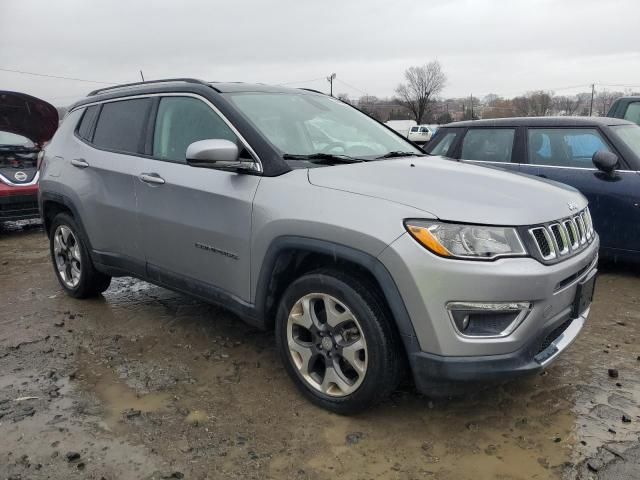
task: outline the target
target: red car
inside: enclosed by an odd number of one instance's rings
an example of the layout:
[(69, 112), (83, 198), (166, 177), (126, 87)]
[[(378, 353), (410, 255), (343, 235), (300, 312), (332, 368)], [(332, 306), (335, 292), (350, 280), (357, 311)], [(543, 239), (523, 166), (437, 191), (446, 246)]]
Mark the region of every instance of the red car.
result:
[(58, 126), (58, 113), (55, 107), (40, 99), (19, 92), (0, 91), (0, 222), (39, 218), (37, 198), (38, 186), (38, 156), (43, 146), (54, 134)]

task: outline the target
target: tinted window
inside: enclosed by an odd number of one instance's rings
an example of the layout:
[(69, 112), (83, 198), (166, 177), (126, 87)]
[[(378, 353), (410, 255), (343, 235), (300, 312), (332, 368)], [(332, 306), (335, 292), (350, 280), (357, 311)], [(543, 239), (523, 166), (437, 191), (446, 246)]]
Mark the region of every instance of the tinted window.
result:
[(94, 135), (93, 142), (98, 147), (122, 152), (137, 153), (142, 152), (142, 147), (148, 109), (151, 103), (151, 99), (137, 99), (104, 103), (97, 123)]
[(512, 153), (513, 144), (515, 133), (515, 129), (470, 129), (467, 133), (463, 141), (461, 159), (472, 160), (496, 162), (510, 162)]
[(99, 105), (94, 105), (86, 108), (77, 129), (78, 135), (87, 141), (91, 141), (91, 134), (92, 128), (99, 110)]
[(419, 130), (419, 128), (417, 127), (411, 127), (410, 131), (413, 132), (418, 132)]
[(629, 104), (625, 113), (624, 119), (631, 121), (635, 123), (640, 124), (640, 102), (636, 102)]
[(452, 132), (448, 132), (442, 136), (438, 142), (429, 152), (432, 155), (448, 155), (451, 147), (457, 136), (457, 132), (453, 131)]
[(593, 168), (592, 159), (593, 154), (599, 150), (610, 151), (597, 129), (559, 129), (528, 129), (528, 140), (529, 160), (530, 164), (587, 168)]
[(157, 115), (154, 137), (153, 153), (155, 157), (165, 160), (182, 162), (186, 162), (186, 150), (191, 143), (206, 139), (226, 139), (237, 143), (237, 138), (226, 124), (210, 107), (200, 100), (189, 97), (166, 97), (161, 100)]

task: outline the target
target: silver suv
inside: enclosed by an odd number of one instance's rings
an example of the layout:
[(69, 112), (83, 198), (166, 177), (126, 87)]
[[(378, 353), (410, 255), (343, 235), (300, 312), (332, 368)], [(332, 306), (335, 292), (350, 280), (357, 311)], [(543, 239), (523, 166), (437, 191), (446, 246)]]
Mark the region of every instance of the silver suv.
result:
[(172, 79), (98, 90), (73, 106), (45, 152), (41, 174), (40, 209), (48, 233), (55, 273), (66, 292), (77, 299), (99, 294), (108, 288), (112, 276), (130, 275), (225, 306), (247, 322), (263, 328), (275, 328), (275, 339), (286, 370), (304, 395), (322, 407), (340, 413), (352, 413), (368, 407), (391, 393), (408, 371), (420, 390), (430, 395), (448, 394), (460, 386), (498, 381), (545, 368), (576, 338), (587, 318), (595, 281), (598, 244), (584, 196), (571, 188), (489, 168), (428, 156), (395, 132), (347, 104), (317, 92), (238, 83), (208, 83), (191, 79)]

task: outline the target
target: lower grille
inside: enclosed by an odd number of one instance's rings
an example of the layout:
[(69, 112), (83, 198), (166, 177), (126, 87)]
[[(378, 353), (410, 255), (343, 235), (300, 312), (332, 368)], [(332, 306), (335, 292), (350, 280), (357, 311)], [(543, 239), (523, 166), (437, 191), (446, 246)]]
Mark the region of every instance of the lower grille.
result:
[(548, 348), (554, 340), (556, 340), (570, 325), (573, 321), (573, 319), (569, 319), (563, 323), (555, 329), (544, 339), (537, 352), (536, 355), (542, 352)]

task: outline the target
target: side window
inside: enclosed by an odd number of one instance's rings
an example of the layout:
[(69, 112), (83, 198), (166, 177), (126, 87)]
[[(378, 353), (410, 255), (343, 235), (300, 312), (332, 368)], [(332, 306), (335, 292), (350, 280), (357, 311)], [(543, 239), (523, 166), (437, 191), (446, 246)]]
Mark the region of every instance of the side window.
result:
[(599, 150), (611, 151), (598, 131), (594, 129), (572, 129), (557, 128), (553, 129), (528, 129), (528, 150), (529, 160), (531, 164), (580, 168), (593, 168), (592, 159), (593, 154)]
[(628, 120), (640, 125), (640, 102), (634, 102), (629, 104), (625, 113), (624, 119)]
[(99, 110), (99, 105), (94, 105), (85, 109), (85, 110), (77, 128), (77, 132), (80, 137), (89, 142), (93, 141), (91, 137), (93, 127)]
[(128, 153), (138, 153), (142, 152), (143, 141), (148, 112), (151, 102), (148, 98), (140, 99), (126, 100), (104, 103), (95, 130), (93, 142), (97, 147)]
[(441, 136), (437, 144), (435, 144), (433, 148), (430, 149), (429, 153), (432, 155), (441, 155), (445, 156), (449, 154), (449, 151), (457, 136), (459, 132), (451, 131), (453, 132), (448, 132)]
[(515, 134), (515, 129), (500, 128), (488, 129), (477, 129), (473, 128), (469, 129), (463, 141), (462, 148), (461, 159), (482, 161), (507, 163), (511, 162), (512, 153)]
[(159, 159), (177, 162), (186, 162), (186, 150), (191, 143), (206, 139), (226, 139), (238, 143), (235, 135), (223, 120), (205, 103), (192, 97), (166, 97), (161, 99), (156, 119), (153, 146), (153, 156)]

